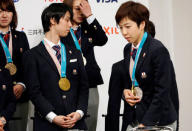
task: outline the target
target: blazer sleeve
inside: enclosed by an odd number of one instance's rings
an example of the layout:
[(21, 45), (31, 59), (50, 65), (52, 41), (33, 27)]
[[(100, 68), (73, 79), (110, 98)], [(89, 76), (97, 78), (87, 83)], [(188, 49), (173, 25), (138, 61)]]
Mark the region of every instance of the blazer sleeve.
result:
[[(23, 55), (28, 49), (29, 51), (29, 44), (26, 34), (24, 32), (20, 32), (20, 38), (21, 44), (20, 42), (20, 47), (22, 47), (23, 51), (21, 57), (23, 57)], [(24, 65), (23, 61), (22, 60), (21, 69), (21, 74), (17, 77), (19, 77), (17, 80), (17, 82), (23, 82), (21, 83), (25, 84), (24, 70), (23, 71)], [(21, 97), (18, 101), (22, 102), (30, 100), (29, 99), (27, 91), (27, 86), (25, 85), (25, 89)]]
[(44, 117), (49, 113), (49, 112), (54, 111), (54, 107), (50, 104), (42, 94), (40, 90), (40, 85), (38, 71), (35, 59), (32, 53), (32, 51), (27, 51), (24, 55), (23, 60), (25, 64), (24, 65), (24, 71), (25, 77), (26, 82), (25, 82), (28, 89), (29, 96), (31, 100), (35, 106), (36, 110), (38, 110), (40, 114)]
[[(171, 82), (172, 76), (170, 72), (170, 57), (167, 49), (163, 46), (162, 46), (155, 49), (151, 52), (152, 54), (152, 66), (154, 73), (154, 94), (153, 99), (148, 109), (143, 118), (142, 123), (142, 124), (147, 125), (157, 125), (160, 120), (161, 116), (161, 110), (163, 110), (164, 105), (169, 97), (170, 90), (171, 86)], [(151, 117), (152, 116), (154, 117)]]
[(107, 35), (106, 35), (104, 30), (103, 30), (101, 25), (99, 23), (95, 17), (95, 20), (89, 25), (88, 25), (92, 36), (90, 37), (92, 37), (94, 46), (102, 46), (106, 44), (108, 40), (108, 39)]
[(174, 67), (172, 61), (170, 61), (171, 63), (171, 71), (173, 78), (172, 76), (171, 92), (170, 90), (171, 94), (171, 99), (175, 108), (175, 109), (177, 113), (178, 118), (177, 119), (177, 131), (179, 130), (179, 97), (177, 85), (175, 73)]
[(21, 61), (19, 62), (21, 62), (19, 66), (20, 66), (19, 72), (16, 73), (16, 82), (23, 82), (21, 83), (26, 84), (24, 83), (23, 64), (22, 59), (24, 52), (27, 52), (25, 51), (29, 50), (29, 45), (27, 37), (25, 33), (23, 32), (18, 32), (19, 43), (18, 44), (19, 47), (18, 48), (22, 49), (22, 52), (20, 52), (21, 56), (20, 54), (21, 59), (20, 57)]
[(86, 115), (88, 106), (88, 98), (89, 94), (88, 81), (87, 75), (85, 69), (83, 62), (82, 56), (80, 51), (77, 51), (78, 62), (80, 69), (80, 84), (78, 97), (78, 101), (77, 108), (78, 110), (82, 110), (83, 111), (85, 115), (84, 116)]
[(123, 86), (122, 82), (119, 82), (122, 80), (119, 69), (117, 68), (119, 68), (117, 64), (114, 64), (112, 67), (112, 71), (109, 84), (109, 88), (108, 93), (109, 95), (108, 106), (106, 119), (105, 128), (106, 131), (119, 131), (119, 118), (121, 102), (122, 94), (123, 90)]
[(16, 99), (13, 93), (13, 89), (12, 82), (9, 83), (11, 83), (9, 87), (6, 96), (7, 94), (6, 101), (6, 105), (1, 114), (1, 115), (5, 117), (6, 121), (9, 121), (11, 118), (16, 109)]

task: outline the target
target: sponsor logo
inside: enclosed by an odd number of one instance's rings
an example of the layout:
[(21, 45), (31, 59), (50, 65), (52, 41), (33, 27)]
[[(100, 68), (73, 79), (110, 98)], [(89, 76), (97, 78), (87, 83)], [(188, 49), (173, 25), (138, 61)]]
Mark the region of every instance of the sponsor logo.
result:
[(103, 28), (106, 34), (109, 35), (118, 35), (119, 33), (118, 29), (119, 28), (115, 27), (104, 26)]
[(118, 0), (97, 0), (97, 3), (111, 3), (116, 2), (117, 4)]
[(65, 0), (44, 0), (44, 2), (63, 2)]
[(16, 2), (19, 2), (19, 0), (13, 0), (14, 4)]

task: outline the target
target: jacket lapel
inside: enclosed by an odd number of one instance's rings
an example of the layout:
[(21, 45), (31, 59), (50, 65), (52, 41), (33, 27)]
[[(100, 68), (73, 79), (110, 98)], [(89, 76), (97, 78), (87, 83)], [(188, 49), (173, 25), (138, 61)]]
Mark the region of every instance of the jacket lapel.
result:
[(47, 62), (58, 75), (60, 75), (54, 62), (46, 49), (42, 42), (38, 45), (39, 50), (38, 50), (40, 55), (44, 57)]
[(131, 48), (131, 44), (128, 44), (125, 49), (124, 52), (124, 59), (125, 63), (124, 64), (126, 71), (127, 75), (128, 73), (129, 78), (131, 78), (129, 71), (130, 65), (130, 56)]
[(136, 69), (136, 72), (140, 69), (148, 53), (148, 49), (150, 41), (150, 37), (149, 34), (144, 44), (139, 57)]
[(12, 38), (12, 47), (13, 57), (17, 48), (20, 48), (20, 42), (19, 44), (17, 33), (16, 35), (15, 31), (11, 30)]

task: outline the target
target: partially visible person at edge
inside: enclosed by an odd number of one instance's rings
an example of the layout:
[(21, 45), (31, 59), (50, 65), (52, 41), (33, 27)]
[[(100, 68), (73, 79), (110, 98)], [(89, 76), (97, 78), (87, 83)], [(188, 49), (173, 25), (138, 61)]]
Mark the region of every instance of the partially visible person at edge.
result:
[[(102, 27), (93, 14), (91, 10), (90, 4), (89, 4), (87, 0), (64, 0), (64, 3), (68, 4), (72, 9), (74, 14), (72, 24), (72, 28), (80, 46), (84, 60), (85, 68), (88, 76), (89, 86), (89, 93), (88, 112), (88, 116), (86, 119), (87, 126), (89, 131), (96, 131), (99, 101), (98, 86), (99, 85), (103, 84), (103, 80), (100, 72), (100, 68), (98, 64), (97, 63), (95, 56), (94, 49), (95, 46), (102, 46), (106, 44), (108, 40), (108, 39)], [(66, 41), (72, 41), (73, 39), (71, 34), (70, 34), (63, 40)], [(73, 44), (76, 49), (74, 42)]]
[(72, 12), (70, 8), (66, 4), (60, 3), (53, 3), (43, 10), (43, 12), (41, 16), (43, 28), (45, 33), (44, 39), (36, 46), (24, 54), (23, 61), (25, 62), (24, 66), (24, 70), (26, 77), (26, 84), (29, 88), (29, 95), (31, 100), (34, 105), (35, 109), (33, 130), (36, 131), (78, 131), (83, 131), (87, 129), (84, 119), (84, 115), (86, 115), (88, 103), (88, 82), (86, 72), (84, 67), (81, 53), (75, 49), (71, 48), (70, 43), (64, 43), (60, 41), (60, 37), (65, 37), (69, 33), (71, 26)]
[[(0, 40), (1, 38), (0, 45), (0, 126), (3, 122), (3, 126), (4, 130), (14, 131), (24, 131), (26, 130), (27, 118), (27, 114), (25, 115), (25, 119), (24, 121), (16, 120), (11, 120), (13, 114), (15, 110), (15, 103), (17, 98), (17, 103), (18, 105), (15, 111), (21, 113), (16, 117), (22, 118), (23, 115), (25, 111), (25, 108), (21, 108), (19, 103), (22, 101), (28, 100), (25, 96), (26, 92), (26, 88), (24, 83), (22, 58), (24, 52), (29, 49), (29, 46), (27, 38), (24, 32), (20, 32), (16, 30), (17, 24), (17, 15), (14, 4), (12, 0), (1, 0), (0, 3)], [(20, 127), (25, 125), (25, 129), (21, 130), (20, 130), (21, 128)], [(10, 127), (14, 126), (14, 129)], [(27, 113), (28, 109), (26, 109)], [(7, 124), (8, 122), (9, 120), (9, 124)]]
[[(143, 5), (136, 2), (130, 1), (122, 4), (118, 10), (116, 14), (116, 22), (120, 28), (121, 32), (124, 37), (129, 43), (125, 46), (124, 51), (124, 59), (118, 62), (113, 65), (112, 70), (109, 87), (109, 98), (107, 115), (106, 122), (106, 131), (119, 131), (119, 122), (120, 104), (122, 96), (124, 100), (124, 109), (123, 118), (122, 131), (128, 131), (133, 128), (137, 127), (154, 126), (167, 126), (172, 127), (174, 131), (178, 130), (179, 112), (179, 102), (178, 93), (174, 69), (168, 51), (163, 44), (159, 41), (153, 38), (155, 35), (155, 28), (149, 20), (149, 12), (147, 8)], [(151, 33), (153, 37), (150, 35)]]

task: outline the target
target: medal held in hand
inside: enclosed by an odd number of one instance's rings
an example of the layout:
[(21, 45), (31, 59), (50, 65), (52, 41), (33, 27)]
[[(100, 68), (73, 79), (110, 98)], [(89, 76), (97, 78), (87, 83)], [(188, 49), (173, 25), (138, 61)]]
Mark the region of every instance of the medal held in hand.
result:
[(9, 70), (10, 74), (11, 75), (15, 75), (17, 71), (17, 70), (16, 66), (12, 63), (7, 63), (5, 66), (5, 68)]
[(141, 88), (140, 87), (136, 87), (132, 86), (131, 93), (132, 91), (133, 95), (138, 97), (142, 99), (143, 95), (143, 92)]
[(133, 68), (132, 77), (132, 85), (131, 92), (132, 92), (134, 96), (138, 96), (141, 100), (143, 96), (143, 92), (141, 88), (140, 88), (138, 83), (135, 77), (135, 74), (136, 68), (140, 54), (143, 46), (147, 38), (147, 34), (148, 35), (146, 31), (143, 36), (140, 44), (136, 54), (135, 61)]
[(70, 88), (70, 83), (68, 79), (66, 78), (60, 78), (59, 82), (59, 86), (61, 90), (66, 91), (68, 91)]

